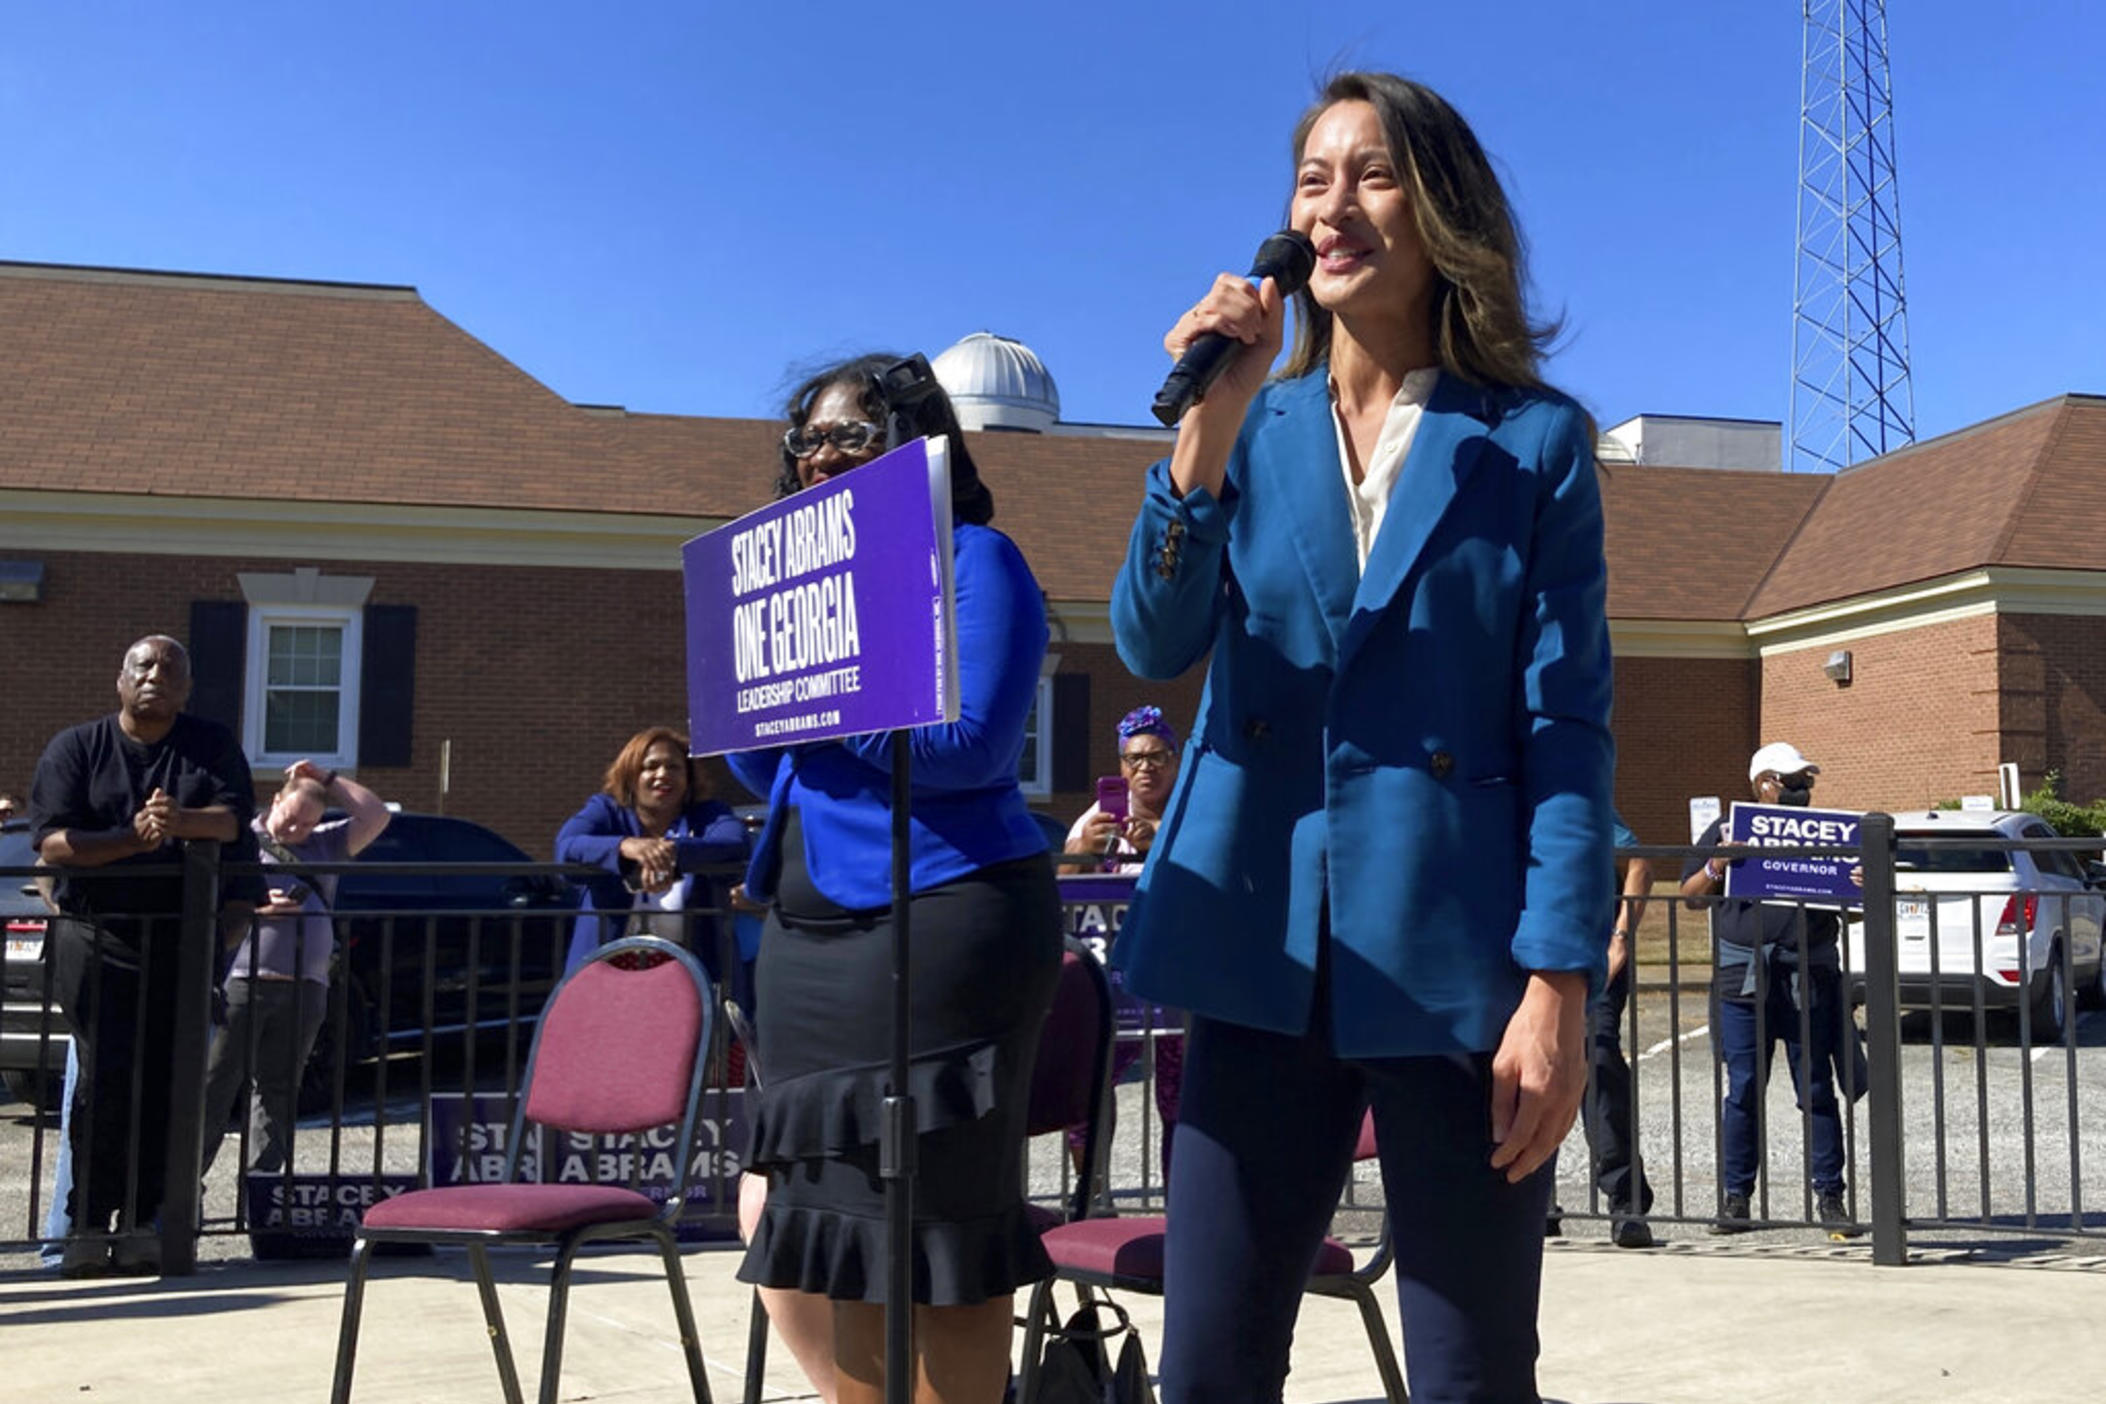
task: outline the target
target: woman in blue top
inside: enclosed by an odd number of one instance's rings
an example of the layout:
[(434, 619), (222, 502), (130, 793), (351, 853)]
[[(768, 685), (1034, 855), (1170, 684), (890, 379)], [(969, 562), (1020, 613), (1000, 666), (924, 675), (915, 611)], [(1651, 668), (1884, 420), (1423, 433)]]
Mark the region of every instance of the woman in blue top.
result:
[[(919, 1128), (913, 1234), (917, 1398), (997, 1401), (1008, 1377), (1013, 1288), (1051, 1271), (1022, 1203), (1022, 1154), (1030, 1068), (1061, 960), (1059, 905), (1045, 840), (1018, 787), (1017, 770), (1048, 635), (1039, 588), (1015, 545), (988, 525), (994, 508), (941, 391), (919, 405), (915, 432), (950, 436), (960, 719), (911, 732), (911, 1089)], [(832, 1298), (835, 1387), (841, 1404), (872, 1404), (882, 1397), (885, 1225), (877, 1146), (889, 1048), (891, 880), (890, 736), (873, 734), (730, 757), (742, 782), (769, 798), (770, 815), (748, 875), (747, 895), (771, 906), (758, 958), (758, 1097), (750, 1162), (768, 1177), (768, 1196), (740, 1275), (748, 1282)], [(883, 451), (890, 412), (877, 375), (898, 358), (870, 355), (815, 374), (791, 396), (777, 492), (784, 497), (865, 464)]]
[[(749, 854), (744, 826), (726, 805), (712, 798), (689, 755), (688, 737), (670, 727), (651, 727), (630, 738), (607, 769), (601, 790), (560, 828), (555, 844), (556, 862), (595, 866), (603, 872), (583, 882), (584, 897), (569, 948), (566, 969), (576, 969), (597, 946), (621, 937), (634, 926), (691, 946), (714, 980), (722, 981), (715, 923), (708, 917), (688, 915), (687, 908), (711, 909), (720, 905), (708, 882), (698, 884), (692, 874), (705, 866), (743, 862)], [(730, 974), (731, 993), (745, 1003), (748, 982), (739, 968), (752, 954), (744, 951)]]
[(1299, 1295), (1347, 1172), (1364, 1108), (1375, 1115), (1414, 1400), (1532, 1400), (1547, 1159), (1572, 1124), (1586, 1075), (1585, 999), (1601, 983), (1610, 913), (1610, 677), (1601, 517), (1589, 416), (1538, 377), (1544, 331), (1526, 316), (1521, 242), (1490, 163), (1463, 119), (1426, 87), (1386, 74), (1346, 74), (1329, 83), (1295, 130), (1290, 218), (1319, 256), (1298, 304), (1296, 345), (1278, 380), (1266, 380), (1285, 322), (1278, 288), (1224, 275), (1165, 338), (1172, 355), (1208, 331), (1245, 342), (1241, 356), (1182, 421), (1172, 457), (1153, 468), (1111, 606), (1118, 651), (1137, 675), (1167, 680), (1210, 658), (1198, 722), (1117, 951), (1137, 994), (1191, 1011), (1169, 1234), (1162, 1378), (1166, 1402), (1279, 1399)]

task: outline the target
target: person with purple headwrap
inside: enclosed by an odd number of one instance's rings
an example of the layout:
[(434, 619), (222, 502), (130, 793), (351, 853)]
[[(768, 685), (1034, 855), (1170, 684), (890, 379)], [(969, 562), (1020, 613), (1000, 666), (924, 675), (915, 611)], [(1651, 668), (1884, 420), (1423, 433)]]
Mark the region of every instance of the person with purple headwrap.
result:
[(1141, 871), (1177, 775), (1178, 735), (1157, 706), (1143, 705), (1126, 714), (1117, 725), (1121, 773), (1128, 783), (1129, 813), (1123, 821), (1093, 803), (1071, 827), (1064, 852), (1103, 856), (1105, 871), (1135, 873)]

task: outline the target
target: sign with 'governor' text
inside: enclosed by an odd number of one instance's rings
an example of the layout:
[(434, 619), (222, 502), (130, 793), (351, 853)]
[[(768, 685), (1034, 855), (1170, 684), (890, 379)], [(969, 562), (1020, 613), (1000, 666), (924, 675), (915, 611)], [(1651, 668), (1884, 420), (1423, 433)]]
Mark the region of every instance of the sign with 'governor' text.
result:
[(953, 630), (952, 523), (946, 439), (923, 438), (683, 545), (691, 750), (706, 755), (953, 721), (958, 713), (956, 646)]
[[(1850, 875), (1862, 863), (1858, 853), (1851, 851), (1819, 856), (1801, 855), (1786, 857), (1749, 856), (1728, 862), (1725, 895), (1730, 898), (1803, 901), (1814, 906), (1854, 906), (1862, 904), (1861, 886)], [(1759, 848), (1806, 848), (1856, 850), (1862, 815), (1856, 812), (1735, 802), (1720, 835), (1720, 842)]]

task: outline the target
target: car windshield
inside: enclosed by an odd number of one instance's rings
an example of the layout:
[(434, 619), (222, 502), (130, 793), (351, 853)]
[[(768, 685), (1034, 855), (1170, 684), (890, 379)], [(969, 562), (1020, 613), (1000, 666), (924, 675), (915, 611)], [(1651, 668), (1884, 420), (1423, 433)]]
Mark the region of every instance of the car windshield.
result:
[(1910, 841), (1940, 836), (1922, 833), (1901, 835), (1896, 855), (1897, 871), (1936, 874), (2008, 873), (2012, 871), (2011, 853), (2001, 850), (1969, 847), (1938, 847), (1912, 846)]

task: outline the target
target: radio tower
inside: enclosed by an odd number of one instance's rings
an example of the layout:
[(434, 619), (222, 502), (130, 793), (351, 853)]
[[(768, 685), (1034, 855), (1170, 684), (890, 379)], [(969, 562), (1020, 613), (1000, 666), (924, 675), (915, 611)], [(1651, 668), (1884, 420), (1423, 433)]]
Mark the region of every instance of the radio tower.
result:
[(1788, 468), (1793, 471), (1834, 471), (1914, 441), (1913, 410), (1898, 211), (1893, 117), (1885, 0), (1802, 0), (1803, 60)]

